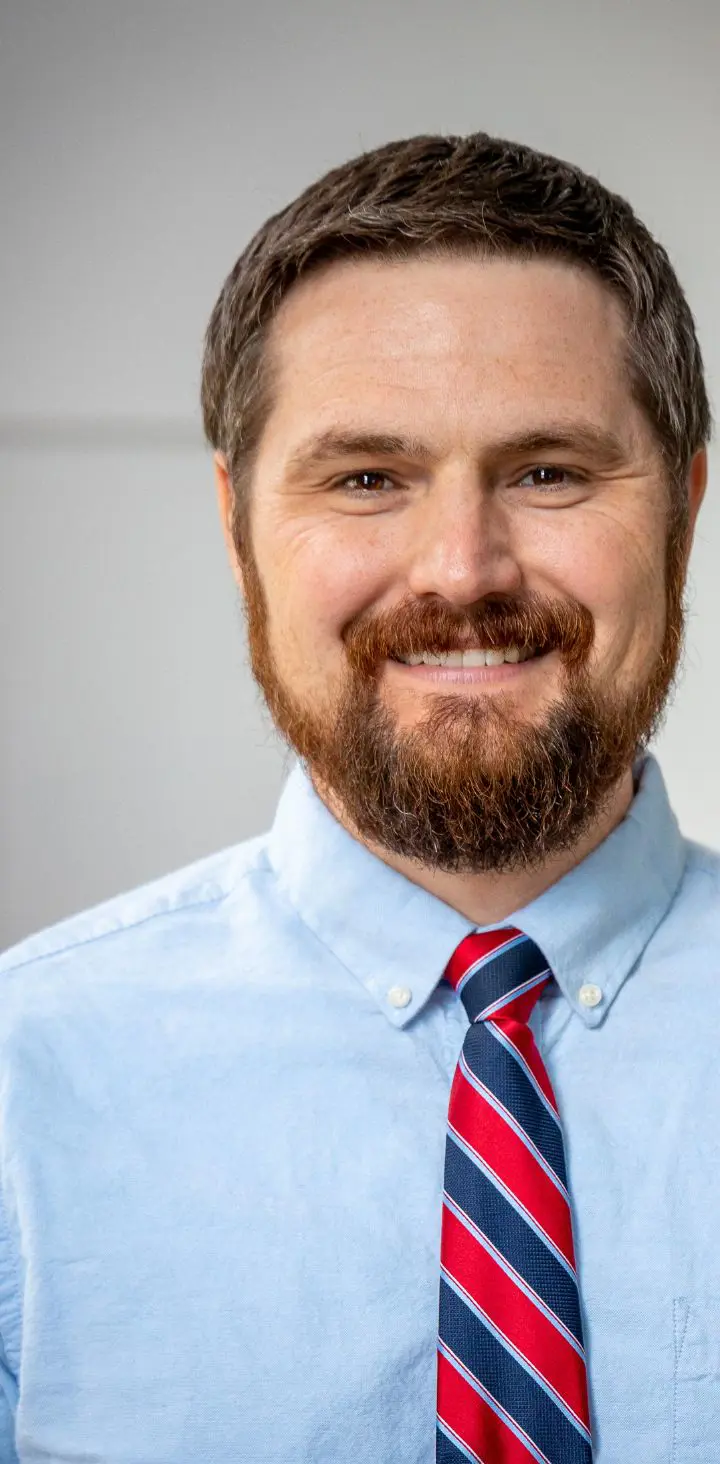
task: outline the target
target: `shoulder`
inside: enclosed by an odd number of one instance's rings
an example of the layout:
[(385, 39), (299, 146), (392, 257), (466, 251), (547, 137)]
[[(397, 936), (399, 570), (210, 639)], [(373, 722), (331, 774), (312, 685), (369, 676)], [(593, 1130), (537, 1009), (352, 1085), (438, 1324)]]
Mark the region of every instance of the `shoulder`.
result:
[(81, 911), (28, 936), (0, 954), (0, 1003), (18, 981), (29, 982), (49, 972), (84, 967), (90, 962), (97, 971), (107, 962), (114, 963), (118, 955), (125, 964), (132, 949), (138, 952), (172, 941), (173, 931), (181, 927), (185, 939), (224, 902), (243, 889), (264, 866), (267, 834), (263, 834), (212, 854)]
[(674, 959), (702, 950), (707, 953), (709, 968), (720, 975), (720, 852), (686, 838), (684, 870), (675, 893), (650, 945), (652, 956), (668, 956)]
[(685, 839), (686, 855), (685, 867), (677, 898), (680, 903), (691, 902), (710, 917), (720, 918), (720, 851), (691, 840)]

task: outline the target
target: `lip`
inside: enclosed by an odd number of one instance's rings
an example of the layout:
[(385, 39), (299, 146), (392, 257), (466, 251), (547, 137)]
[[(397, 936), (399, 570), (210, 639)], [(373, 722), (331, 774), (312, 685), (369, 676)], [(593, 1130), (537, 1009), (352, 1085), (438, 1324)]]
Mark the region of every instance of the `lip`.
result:
[(548, 656), (544, 654), (519, 663), (504, 662), (497, 666), (461, 667), (453, 666), (421, 665), (411, 666), (389, 658), (387, 664), (404, 679), (410, 679), (422, 683), (434, 683), (445, 686), (455, 684), (492, 686), (514, 681), (526, 674), (540, 663), (547, 661)]

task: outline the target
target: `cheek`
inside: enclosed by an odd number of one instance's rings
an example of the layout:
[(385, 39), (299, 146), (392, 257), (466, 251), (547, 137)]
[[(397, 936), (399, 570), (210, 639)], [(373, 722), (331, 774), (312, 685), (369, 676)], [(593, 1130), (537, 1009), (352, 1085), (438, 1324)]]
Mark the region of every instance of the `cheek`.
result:
[(651, 659), (660, 646), (665, 621), (665, 574), (664, 543), (655, 525), (631, 525), (613, 516), (594, 514), (583, 524), (578, 523), (564, 539), (562, 550), (555, 548), (556, 582), (563, 590), (586, 606), (593, 615), (596, 630), (595, 653), (598, 664), (615, 673), (625, 664), (639, 667)]
[(346, 528), (336, 523), (324, 525), (315, 520), (306, 526), (296, 524), (273, 540), (272, 569), (266, 577), (269, 602), (273, 607), (273, 622), (286, 645), (294, 646), (307, 659), (317, 659), (327, 647), (337, 651), (338, 636), (349, 623), (380, 600), (389, 581), (391, 570), (389, 548), (369, 519), (361, 526), (348, 522)]

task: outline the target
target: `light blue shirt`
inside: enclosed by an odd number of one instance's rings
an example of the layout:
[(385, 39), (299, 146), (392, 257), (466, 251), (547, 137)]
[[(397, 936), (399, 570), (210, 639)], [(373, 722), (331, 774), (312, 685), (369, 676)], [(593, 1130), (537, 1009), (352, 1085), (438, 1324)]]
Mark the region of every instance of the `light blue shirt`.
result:
[[(302, 763), (294, 762), (270, 831), (70, 919), (20, 943), (0, 960), (0, 1450), (5, 1464), (433, 1464), (440, 1195), (448, 1095), (468, 1018), (441, 973), (472, 923), (379, 860), (348, 834), (316, 796)], [(532, 1022), (564, 1119), (599, 1464), (718, 1464), (720, 1453), (720, 857), (681, 838), (655, 761), (647, 759), (629, 816), (588, 859), (512, 919), (542, 947), (559, 982), (536, 1008)]]

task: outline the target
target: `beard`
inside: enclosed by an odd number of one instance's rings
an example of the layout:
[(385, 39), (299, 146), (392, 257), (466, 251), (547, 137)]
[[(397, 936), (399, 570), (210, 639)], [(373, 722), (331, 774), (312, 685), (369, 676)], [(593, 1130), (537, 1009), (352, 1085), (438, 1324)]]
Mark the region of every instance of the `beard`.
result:
[[(683, 643), (685, 557), (680, 543), (670, 540), (666, 566), (666, 622), (662, 647), (642, 682), (623, 692), (596, 685), (587, 667), (594, 640), (594, 620), (586, 607), (573, 600), (487, 598), (472, 612), (459, 613), (447, 605), (403, 602), (381, 617), (356, 619), (344, 637), (348, 670), (334, 699), (303, 704), (279, 675), (269, 641), (267, 601), (247, 537), (240, 557), (244, 578), (244, 606), (252, 671), (278, 732), (302, 760), (318, 794), (328, 806), (339, 805), (342, 819), (366, 843), (427, 867), (454, 873), (504, 872), (535, 867), (577, 844), (602, 814), (615, 789), (658, 728), (677, 671)], [(428, 710), (411, 728), (400, 729), (378, 686), (385, 659), (456, 649), (469, 640), (487, 647), (527, 646), (559, 653), (562, 675), (561, 694), (537, 721), (523, 720), (509, 694), (445, 693), (433, 689), (425, 693)]]

